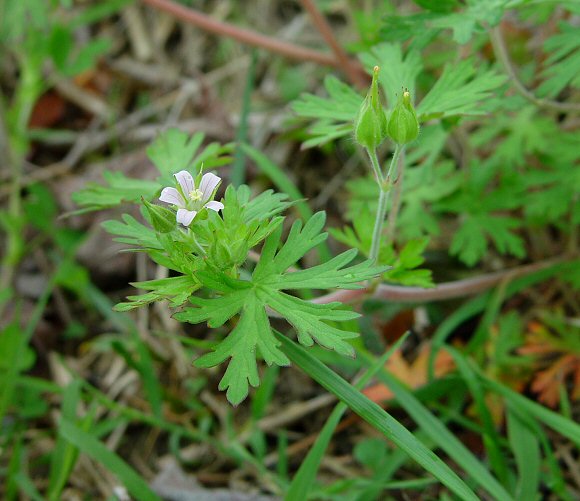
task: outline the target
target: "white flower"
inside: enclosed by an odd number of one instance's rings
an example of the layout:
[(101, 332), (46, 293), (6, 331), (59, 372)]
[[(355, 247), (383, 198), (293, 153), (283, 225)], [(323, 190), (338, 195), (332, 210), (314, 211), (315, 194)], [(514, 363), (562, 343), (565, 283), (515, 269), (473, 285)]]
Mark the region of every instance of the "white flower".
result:
[(180, 189), (169, 187), (163, 189), (159, 198), (161, 201), (172, 204), (178, 207), (177, 216), (177, 222), (182, 224), (186, 227), (190, 225), (197, 213), (204, 208), (210, 209), (217, 212), (225, 207), (221, 202), (210, 200), (219, 184), (221, 182), (221, 178), (212, 173), (207, 173), (203, 175), (199, 186), (197, 189), (192, 175), (188, 172), (183, 170), (174, 175), (177, 181)]

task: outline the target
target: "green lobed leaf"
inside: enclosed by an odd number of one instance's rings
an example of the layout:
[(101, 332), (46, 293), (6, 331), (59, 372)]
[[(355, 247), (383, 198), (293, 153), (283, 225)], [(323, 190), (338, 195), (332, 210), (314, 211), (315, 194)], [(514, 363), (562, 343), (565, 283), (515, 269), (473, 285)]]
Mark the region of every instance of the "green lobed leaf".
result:
[(161, 188), (160, 184), (154, 181), (129, 178), (120, 172), (114, 172), (106, 171), (102, 174), (106, 184), (102, 185), (95, 183), (87, 183), (86, 187), (72, 194), (72, 198), (75, 203), (80, 206), (92, 210), (99, 210), (116, 206), (126, 202), (131, 202), (135, 203), (139, 202), (142, 197), (149, 200), (153, 198), (157, 191)]
[[(152, 143), (148, 147), (146, 151), (149, 158), (156, 167), (166, 182), (170, 182), (173, 174), (181, 170), (188, 170), (196, 153), (203, 142), (204, 134), (199, 132), (191, 136), (184, 132), (177, 129), (169, 129), (163, 133)], [(197, 172), (193, 174), (195, 176)]]
[(506, 80), (505, 76), (499, 74), (493, 69), (476, 71), (473, 59), (467, 59), (453, 65), (447, 65), (444, 69), (442, 74), (426, 96), (422, 100), (417, 107), (417, 113), (422, 121), (432, 117), (444, 117), (456, 115), (476, 115), (485, 113), (485, 107), (481, 107)]
[[(280, 366), (289, 365), (289, 360), (279, 349), (280, 342), (275, 339), (271, 329), (264, 305), (252, 290), (243, 291), (244, 302), (241, 316), (234, 330), (216, 347), (214, 351), (203, 356), (196, 360), (195, 365), (202, 368), (212, 367), (221, 363), (230, 358), (228, 366), (219, 386), (219, 390), (227, 389), (227, 398), (234, 406), (246, 399), (250, 385), (255, 387), (259, 385), (256, 357), (257, 349), (268, 365), (276, 364)], [(218, 321), (223, 321), (223, 315)], [(230, 309), (227, 314), (232, 313)]]
[(377, 65), (383, 69), (378, 76), (386, 95), (388, 107), (392, 108), (397, 101), (397, 97), (401, 94), (403, 88), (407, 88), (413, 97), (416, 95), (416, 80), (423, 67), (421, 60), (420, 53), (413, 49), (404, 55), (400, 44), (383, 43), (374, 47), (369, 51), (361, 55), (361, 60), (368, 72), (372, 72), (373, 67)]
[(547, 39), (544, 45), (545, 50), (549, 53), (543, 73), (545, 80), (538, 89), (538, 93), (543, 96), (556, 97), (565, 87), (569, 85), (576, 88), (580, 88), (580, 38), (578, 35), (578, 28), (569, 23), (561, 22), (559, 25), (561, 32)]
[(342, 355), (354, 357), (354, 349), (346, 340), (358, 337), (358, 333), (344, 330), (327, 324), (323, 320), (336, 322), (350, 320), (359, 316), (356, 312), (335, 309), (342, 305), (340, 303), (320, 304), (310, 303), (278, 291), (265, 290), (261, 298), (265, 303), (284, 317), (297, 330), (299, 342), (305, 346), (312, 346), (315, 341), (323, 347), (334, 350)]
[(171, 277), (162, 279), (130, 283), (133, 286), (140, 289), (151, 291), (147, 293), (133, 296), (128, 296), (129, 302), (118, 303), (114, 308), (117, 311), (126, 311), (149, 304), (149, 303), (164, 300), (169, 300), (172, 307), (176, 307), (182, 304), (200, 287), (200, 283), (193, 276), (185, 275), (175, 277)]
[(247, 396), (250, 385), (257, 386), (259, 382), (255, 355), (261, 355), (268, 364), (285, 365), (289, 362), (280, 352), (266, 313), (266, 308), (276, 311), (297, 330), (299, 342), (310, 347), (314, 342), (345, 355), (352, 356), (355, 352), (347, 340), (357, 337), (357, 333), (336, 327), (328, 322), (344, 322), (359, 317), (358, 313), (342, 308), (341, 303), (315, 304), (282, 292), (284, 290), (305, 287), (322, 289), (338, 285), (349, 288), (359, 288), (358, 283), (371, 278), (384, 271), (385, 267), (372, 267), (367, 261), (347, 268), (357, 251), (349, 251), (323, 264), (301, 272), (286, 272), (307, 252), (326, 239), (326, 233), (321, 233), (325, 220), (325, 213), (316, 213), (304, 225), (299, 221), (295, 222), (283, 246), (278, 249), (282, 228), (278, 227), (266, 240), (258, 263), (250, 280), (241, 280), (217, 269), (199, 270), (195, 276), (203, 286), (220, 295), (210, 298), (191, 297), (190, 301), (194, 307), (188, 307), (174, 316), (179, 320), (194, 323), (206, 322), (211, 327), (219, 327), (239, 313), (240, 316), (231, 332), (213, 350), (196, 361), (197, 366), (212, 367), (230, 359), (228, 367), (220, 384), (220, 389), (227, 389), (227, 399), (236, 405)]

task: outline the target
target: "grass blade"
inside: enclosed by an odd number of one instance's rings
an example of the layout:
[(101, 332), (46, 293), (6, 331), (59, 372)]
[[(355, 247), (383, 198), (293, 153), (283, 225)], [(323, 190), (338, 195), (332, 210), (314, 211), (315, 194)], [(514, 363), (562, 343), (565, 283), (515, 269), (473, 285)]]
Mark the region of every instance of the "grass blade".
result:
[(482, 435), (483, 443), (492, 466), (499, 478), (503, 481), (504, 485), (508, 483), (508, 467), (503, 453), (501, 449), (500, 438), (488, 408), (488, 405), (485, 399), (485, 392), (482, 384), (470, 367), (468, 360), (457, 350), (447, 346), (447, 351), (451, 354), (462, 377), (468, 387), (473, 399), (479, 416), (483, 425), (484, 431)]
[(142, 479), (138, 473), (116, 454), (109, 449), (92, 435), (83, 431), (68, 420), (63, 419), (61, 423), (60, 430), (63, 437), (72, 444), (76, 446), (79, 450), (101, 464), (117, 477), (133, 497), (142, 501), (161, 501), (161, 498), (151, 490), (147, 483)]
[(541, 462), (539, 441), (534, 430), (529, 427), (525, 421), (513, 410), (509, 410), (507, 416), (508, 436), (511, 448), (514, 454), (519, 475), (516, 491), (516, 499), (519, 501), (532, 501), (538, 499), (539, 495), (540, 474)]
[[(335, 430), (348, 407), (345, 403), (341, 402), (336, 405), (312, 447), (294, 477), (286, 496), (286, 500), (306, 500), (313, 487), (317, 473), (326, 450)], [(394, 351), (398, 349), (407, 337), (407, 334), (403, 336), (372, 365), (366, 373), (354, 387), (360, 390), (369, 381), (376, 372), (382, 368)]]
[(244, 91), (242, 99), (242, 104), (239, 123), (236, 135), (236, 147), (234, 155), (234, 159), (230, 177), (231, 182), (236, 188), (245, 182), (246, 170), (246, 166), (245, 155), (240, 146), (247, 140), (248, 130), (248, 122), (251, 106), (251, 96), (254, 89), (257, 59), (257, 50), (252, 50), (250, 65), (248, 69)]
[[(489, 492), (496, 500), (508, 500), (513, 499), (500, 483), (490, 474), (488, 470), (447, 428), (439, 419), (435, 416), (409, 391), (394, 377), (386, 371), (381, 371), (377, 377), (386, 384), (395, 396), (397, 401), (435, 444), (444, 451), (474, 479), (481, 487)], [(372, 359), (363, 352), (362, 356), (369, 364)]]
[(423, 444), (417, 440), (415, 436), (388, 413), (315, 358), (306, 350), (280, 333), (276, 333), (284, 351), (288, 357), (311, 377), (345, 403), (348, 407), (408, 454), (414, 460), (462, 499), (475, 501), (479, 499), (469, 487), (439, 458)]
[(580, 425), (571, 420), (532, 401), (507, 387), (480, 374), (479, 374), (488, 388), (494, 392), (503, 396), (511, 407), (518, 410), (521, 414), (532, 416), (539, 421), (543, 422), (547, 426), (551, 428), (558, 433), (566, 437), (579, 446), (580, 446)]
[[(55, 501), (61, 499), (61, 493), (73, 468), (78, 456), (78, 449), (68, 442), (59, 434), (51, 456), (51, 463), (47, 496), (48, 500)], [(61, 411), (62, 418), (73, 422), (76, 418), (76, 411), (80, 398), (81, 380), (75, 379), (64, 389)]]

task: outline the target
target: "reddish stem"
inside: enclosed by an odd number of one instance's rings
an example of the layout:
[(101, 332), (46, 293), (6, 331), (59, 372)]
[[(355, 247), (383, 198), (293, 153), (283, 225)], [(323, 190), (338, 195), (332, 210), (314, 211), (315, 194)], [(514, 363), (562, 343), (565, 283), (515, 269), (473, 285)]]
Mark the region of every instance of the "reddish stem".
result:
[(338, 42), (334, 35), (331, 27), (326, 19), (320, 12), (312, 0), (301, 0), (302, 5), (311, 17), (313, 22), (326, 42), (331, 48), (340, 64), (343, 71), (348, 77), (352, 83), (360, 88), (366, 88), (368, 85), (368, 75), (362, 71), (361, 66), (353, 61)]
[(341, 68), (347, 71), (342, 62), (331, 55), (289, 43), (226, 23), (214, 19), (193, 9), (188, 8), (169, 0), (142, 0), (142, 2), (162, 11), (169, 13), (181, 20), (202, 28), (206, 31), (232, 38), (246, 44), (266, 49), (296, 60), (311, 61), (324, 65)]
[[(432, 288), (412, 287), (380, 284), (371, 297), (398, 302), (424, 302), (437, 301), (463, 297), (476, 294), (492, 288), (505, 280), (512, 280), (541, 270), (562, 261), (561, 259), (551, 259), (507, 270), (501, 271), (466, 279), (439, 284)], [(370, 292), (367, 288), (353, 290), (341, 290), (313, 299), (312, 303), (325, 304), (336, 301), (344, 303), (354, 302), (363, 298)]]

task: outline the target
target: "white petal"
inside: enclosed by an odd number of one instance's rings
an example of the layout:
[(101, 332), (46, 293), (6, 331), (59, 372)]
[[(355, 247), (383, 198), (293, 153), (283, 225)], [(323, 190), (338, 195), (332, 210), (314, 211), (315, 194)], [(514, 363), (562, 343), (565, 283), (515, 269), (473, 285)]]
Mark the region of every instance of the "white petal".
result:
[(216, 175), (212, 173), (205, 173), (202, 178), (199, 189), (203, 192), (202, 201), (205, 202), (211, 198), (213, 192), (217, 187), (221, 181), (221, 178)]
[(182, 224), (185, 226), (189, 226), (197, 213), (196, 211), (192, 211), (185, 209), (182, 208), (178, 210), (177, 215), (177, 222)]
[(205, 207), (212, 210), (216, 211), (216, 212), (223, 209), (224, 207), (223, 203), (215, 201), (209, 201), (211, 202), (207, 202), (204, 206)]
[(182, 170), (174, 175), (182, 189), (185, 196), (188, 196), (195, 188), (194, 180), (191, 174), (187, 170)]
[(160, 201), (176, 205), (179, 207), (183, 207), (186, 205), (184, 200), (182, 196), (176, 188), (168, 187), (163, 189), (159, 198)]

